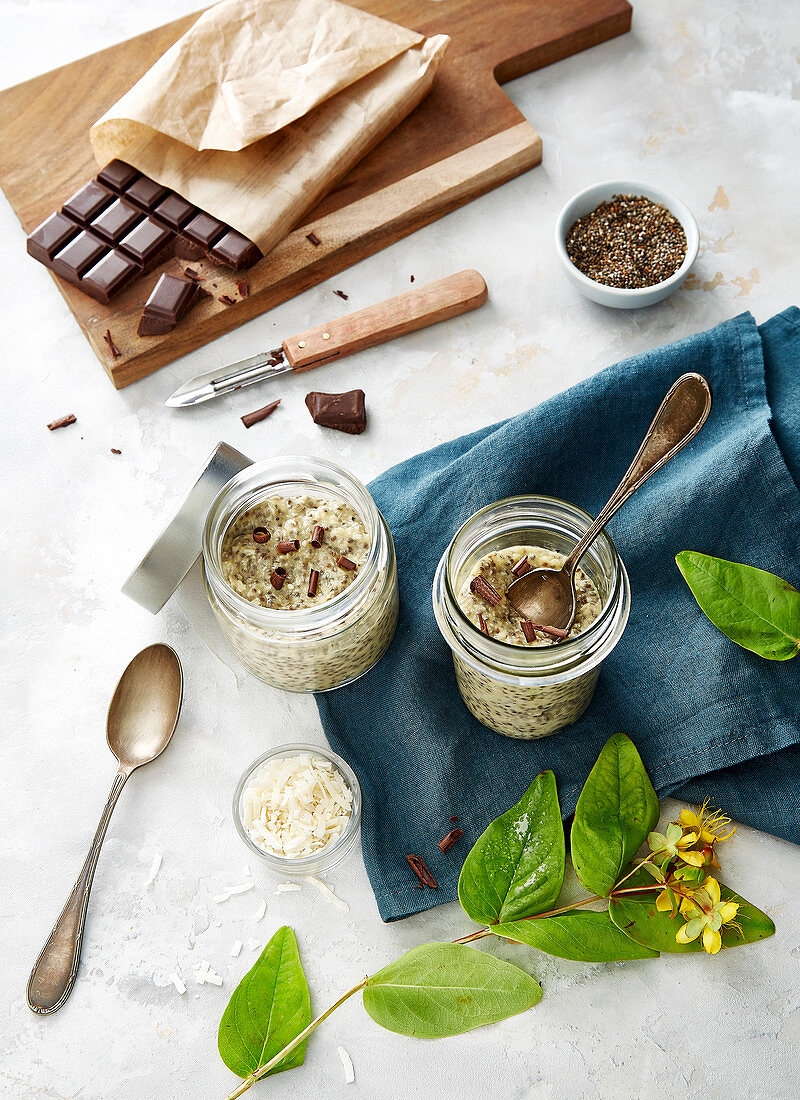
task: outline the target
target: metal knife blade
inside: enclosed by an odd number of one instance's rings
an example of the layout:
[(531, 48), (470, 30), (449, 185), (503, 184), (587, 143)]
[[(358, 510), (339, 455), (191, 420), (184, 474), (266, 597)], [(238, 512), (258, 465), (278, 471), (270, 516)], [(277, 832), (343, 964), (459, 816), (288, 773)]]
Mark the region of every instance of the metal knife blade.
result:
[(176, 390), (165, 402), (165, 406), (177, 408), (189, 407), (211, 399), (217, 396), (272, 377), (291, 372), (292, 368), (288, 362), (275, 363), (275, 355), (270, 352), (263, 352), (253, 356), (199, 375), (191, 379)]

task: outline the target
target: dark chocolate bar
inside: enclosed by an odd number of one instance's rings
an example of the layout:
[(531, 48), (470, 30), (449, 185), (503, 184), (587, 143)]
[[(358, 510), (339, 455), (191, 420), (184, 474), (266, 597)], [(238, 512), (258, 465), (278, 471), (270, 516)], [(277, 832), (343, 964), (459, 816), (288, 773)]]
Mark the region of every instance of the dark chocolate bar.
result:
[(361, 434), (367, 427), (364, 390), (357, 389), (338, 394), (331, 394), (315, 391), (306, 395), (305, 402), (316, 424), (351, 434)]
[(141, 176), (124, 189), (124, 197), (129, 201), (149, 214), (162, 202), (167, 198), (170, 193), (169, 189), (163, 186), (146, 176)]
[(65, 215), (59, 212), (51, 214), (27, 239), (27, 252), (41, 263), (48, 265), (55, 255), (64, 248), (66, 244), (76, 236), (80, 230), (79, 226)]
[(258, 246), (237, 231), (231, 229), (209, 249), (209, 257), (215, 261), (229, 267), (239, 270), (253, 266), (263, 255)]
[(104, 241), (85, 230), (81, 230), (78, 235), (59, 252), (54, 257), (52, 261), (52, 269), (64, 279), (74, 284), (78, 284), (85, 273), (98, 262), (103, 255), (108, 251), (108, 246)]
[(98, 181), (119, 195), (136, 180), (140, 174), (136, 169), (122, 161), (115, 159), (105, 166), (96, 177)]
[(202, 211), (183, 227), (183, 235), (190, 241), (207, 251), (225, 234), (229, 227), (219, 220)]
[(111, 205), (101, 212), (91, 223), (92, 231), (110, 244), (115, 246), (124, 237), (142, 220), (144, 216), (141, 210), (121, 198), (115, 198)]
[(72, 195), (62, 208), (62, 212), (75, 221), (84, 226), (91, 222), (100, 212), (110, 205), (114, 198), (113, 192), (95, 181), (91, 180)]
[(136, 333), (141, 336), (163, 334), (171, 330), (185, 315), (199, 297), (199, 286), (191, 280), (165, 273), (159, 279), (147, 300)]
[(107, 304), (113, 296), (134, 280), (141, 272), (141, 267), (122, 253), (115, 251), (109, 251), (83, 277), (80, 288), (100, 302)]
[(187, 222), (200, 212), (191, 204), (176, 193), (172, 193), (154, 209), (153, 216), (165, 224), (175, 232), (179, 232)]
[(119, 250), (133, 259), (144, 269), (149, 269), (167, 257), (170, 245), (174, 244), (174, 235), (172, 231), (149, 217), (141, 222), (119, 242)]

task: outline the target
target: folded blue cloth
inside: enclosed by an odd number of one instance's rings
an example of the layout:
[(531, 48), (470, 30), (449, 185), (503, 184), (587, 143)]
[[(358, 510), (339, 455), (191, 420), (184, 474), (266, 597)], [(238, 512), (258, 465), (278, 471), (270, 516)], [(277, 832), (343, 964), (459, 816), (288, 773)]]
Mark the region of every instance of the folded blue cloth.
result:
[[(638, 746), (658, 792), (696, 802), (707, 796), (738, 820), (800, 843), (800, 660), (768, 662), (729, 642), (701, 613), (673, 561), (679, 549), (693, 549), (761, 567), (800, 584), (800, 312), (793, 307), (759, 327), (747, 313), (704, 333), (624, 361), (517, 417), (440, 446), (387, 471), (369, 486), (396, 539), (402, 609), (396, 637), (385, 657), (370, 673), (350, 686), (317, 698), (324, 728), (332, 747), (349, 761), (359, 777), (363, 794), (363, 854), (381, 916), (388, 921), (455, 899), (462, 858), (487, 824), (520, 797), (538, 771), (552, 768), (558, 780), (563, 814), (571, 815), (584, 779), (606, 738), (622, 729)], [(451, 657), (432, 616), (431, 589), (435, 568), (454, 531), (476, 510), (502, 497), (531, 491), (555, 495), (597, 513), (623, 474), (664, 394), (680, 373), (701, 372), (713, 387), (714, 406), (706, 426), (681, 454), (649, 480), (608, 526), (629, 573), (633, 597), (630, 619), (622, 639), (604, 665), (594, 700), (578, 723), (546, 739), (519, 742), (494, 733), (473, 719), (458, 694)], [(411, 852), (423, 856), (438, 881), (439, 890), (419, 889), (403, 856)], [(437, 848), (455, 813), (466, 835), (444, 855)]]

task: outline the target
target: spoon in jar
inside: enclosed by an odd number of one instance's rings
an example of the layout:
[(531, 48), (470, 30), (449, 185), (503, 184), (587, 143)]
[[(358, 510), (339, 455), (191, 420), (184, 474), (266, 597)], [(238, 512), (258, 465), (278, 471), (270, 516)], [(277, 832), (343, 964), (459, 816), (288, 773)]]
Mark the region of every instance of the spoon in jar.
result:
[(85, 920), (93, 877), (100, 850), (111, 815), (124, 784), (134, 770), (154, 760), (168, 744), (176, 726), (182, 703), (183, 681), (181, 665), (177, 654), (166, 644), (154, 644), (141, 651), (127, 666), (117, 686), (109, 708), (107, 720), (107, 742), (120, 765), (89, 852), (72, 892), (35, 964), (27, 985), (27, 1002), (32, 1011), (41, 1015), (53, 1014), (65, 1003), (73, 987), (78, 971)]
[(575, 574), (578, 563), (607, 523), (646, 480), (679, 452), (698, 432), (708, 418), (712, 401), (711, 389), (705, 378), (695, 373), (688, 373), (681, 376), (670, 388), (656, 414), (633, 461), (606, 505), (589, 527), (560, 568), (540, 568), (529, 571), (514, 581), (506, 591), (506, 597), (523, 618), (536, 624), (568, 632), (576, 616)]

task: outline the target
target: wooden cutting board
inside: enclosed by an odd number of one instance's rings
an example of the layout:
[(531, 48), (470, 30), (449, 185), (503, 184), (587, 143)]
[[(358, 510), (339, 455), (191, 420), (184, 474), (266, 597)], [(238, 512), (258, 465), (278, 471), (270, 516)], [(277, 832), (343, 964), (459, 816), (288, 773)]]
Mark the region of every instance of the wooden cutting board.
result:
[[(624, 0), (352, 0), (357, 6), (426, 35), (447, 33), (452, 40), (430, 95), (334, 189), (270, 255), (245, 274), (250, 294), (243, 299), (235, 286), (238, 278), (206, 262), (194, 263), (214, 297), (206, 298), (173, 332), (161, 337), (138, 338), (135, 332), (142, 306), (159, 272), (140, 280), (105, 307), (59, 280), (55, 281), (116, 388), (124, 387), (540, 163), (541, 139), (498, 85), (628, 31), (632, 7)], [(88, 137), (90, 127), (197, 18), (192, 15), (0, 92), (0, 183), (27, 233), (97, 171)], [(114, 358), (104, 336), (109, 330), (121, 354)], [(305, 237), (312, 229), (322, 244), (316, 247)], [(236, 298), (234, 306), (218, 302), (222, 294)]]

